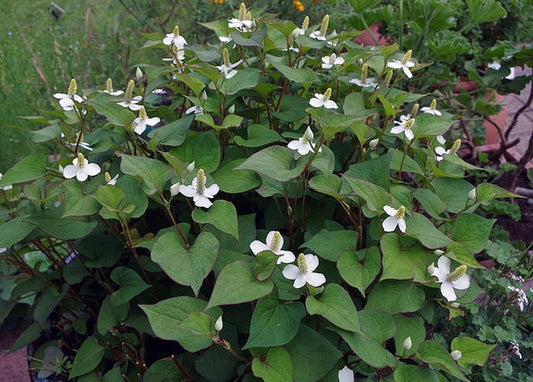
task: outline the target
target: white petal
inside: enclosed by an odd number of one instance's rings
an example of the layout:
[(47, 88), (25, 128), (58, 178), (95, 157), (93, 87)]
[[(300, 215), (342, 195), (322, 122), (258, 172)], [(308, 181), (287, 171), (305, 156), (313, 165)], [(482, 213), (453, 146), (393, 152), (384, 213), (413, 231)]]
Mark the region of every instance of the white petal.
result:
[(236, 70), (231, 70), (226, 76), (225, 75), (226, 79), (229, 79), (233, 77), (237, 74), (237, 71)]
[(324, 107), (328, 109), (336, 109), (338, 108), (337, 103), (331, 100), (328, 100), (324, 102)]
[(330, 69), (334, 66), (331, 64), (327, 63), (323, 63), (322, 66), (323, 69)]
[(438, 135), (436, 138), (439, 143), (443, 145), (446, 143), (446, 139), (441, 135)]
[(447, 274), (451, 273), (450, 272), (450, 265), (451, 263), (449, 258), (445, 256), (441, 256), (438, 260), (438, 269)]
[(79, 168), (74, 165), (67, 165), (63, 170), (63, 176), (68, 179), (75, 177), (78, 169)]
[(444, 282), (443, 282), (440, 289), (443, 296), (449, 301), (454, 301), (458, 298), (457, 297), (451, 283), (446, 281)]
[(398, 219), (398, 226), (401, 232), (405, 233), (406, 231), (406, 223), (404, 219), (402, 218), (400, 219)]
[(206, 197), (202, 195), (196, 194), (195, 194), (193, 198), (193, 200), (196, 206), (199, 207), (209, 208), (213, 203)]
[(85, 166), (85, 170), (89, 176), (94, 176), (100, 173), (101, 171), (101, 169), (99, 165), (94, 163), (90, 163)]
[(314, 287), (318, 287), (325, 283), (326, 281), (326, 279), (324, 275), (320, 273), (309, 273), (311, 274), (307, 274), (307, 283), (308, 283)]
[(397, 214), (398, 210), (395, 209), (388, 205), (384, 205), (386, 206), (383, 206), (383, 210), (390, 216), (395, 216)]
[(264, 243), (263, 243), (258, 240), (254, 240), (250, 245), (250, 248), (254, 254), (255, 255), (263, 251), (269, 251), (270, 249), (271, 248)]
[(390, 232), (394, 231), (398, 223), (398, 221), (395, 217), (391, 216), (389, 216), (383, 221), (382, 226), (385, 232)]
[(298, 149), (298, 153), (303, 156), (308, 154), (312, 149), (309, 143), (306, 143), (302, 142), (299, 147)]
[[(267, 234), (266, 239), (266, 245), (270, 248), (272, 244), (276, 231), (271, 231)], [(280, 247), (281, 248), (283, 244), (283, 239), (281, 238), (282, 241)]]
[(354, 372), (346, 366), (343, 369), (339, 370), (338, 374), (338, 378), (339, 382), (354, 382)]
[(299, 140), (293, 140), (288, 143), (287, 147), (292, 150), (299, 150), (299, 149), (302, 144)]
[(443, 272), (441, 269), (437, 268), (436, 267), (431, 275), (437, 277), (439, 283), (440, 282), (446, 282), (447, 280), (448, 274), (447, 272)]
[(180, 185), (179, 188), (179, 192), (188, 197), (194, 197), (195, 194), (196, 196), (196, 187), (183, 185)]
[(401, 124), (400, 125), (392, 127), (391, 129), (391, 133), (394, 134), (399, 134), (405, 131), (405, 127)]
[(310, 254), (306, 254), (308, 255), (305, 255), (305, 259), (307, 267), (307, 271), (308, 273), (312, 272), (317, 268), (319, 264), (319, 260), (318, 256)]
[(156, 125), (160, 122), (160, 118), (158, 117), (154, 117), (150, 118), (147, 118), (146, 120), (146, 124), (150, 126), (154, 126)]
[(463, 290), (468, 289), (470, 285), (470, 279), (468, 275), (466, 274), (465, 274), (460, 277), (460, 278), (453, 282), (452, 281), (452, 286), (456, 289)]
[(78, 168), (78, 170), (76, 174), (76, 177), (78, 181), (83, 181), (87, 180), (88, 176), (88, 175), (84, 168)]
[(57, 99), (69, 98), (71, 97), (67, 94), (63, 93), (57, 93), (53, 94), (53, 97)]
[(133, 125), (134, 123), (134, 132), (139, 135), (140, 135), (146, 130), (146, 126), (145, 122), (141, 121), (138, 121), (136, 124), (134, 120)]
[(296, 278), (293, 284), (293, 287), (298, 289), (304, 286), (307, 282), (307, 276), (302, 274), (299, 274)]
[[(403, 65), (405, 66), (402, 66), (403, 71), (408, 78), (412, 78), (413, 76), (407, 65)], [(411, 65), (412, 66), (415, 64)]]
[(174, 35), (172, 34), (167, 34), (167, 36), (163, 39), (163, 43), (166, 45), (171, 45), (173, 40)]
[(277, 264), (284, 263), (292, 263), (295, 259), (295, 255), (290, 251), (281, 250), (276, 253), (278, 255), (279, 255), (277, 262)]
[(403, 63), (402, 65), (401, 61), (395, 60), (387, 63), (387, 67), (389, 67), (395, 69), (399, 69), (403, 67)]
[(410, 141), (414, 139), (414, 134), (412, 130), (410, 129), (405, 129), (404, 132), (405, 135)]
[(314, 107), (322, 107), (324, 103), (324, 101), (320, 99), (316, 98), (311, 98), (309, 102), (310, 105)]
[(219, 187), (217, 184), (213, 184), (210, 186), (205, 188), (204, 192), (204, 196), (211, 198), (219, 192)]
[(301, 275), (301, 274), (297, 266), (293, 264), (288, 264), (290, 265), (285, 266), (282, 272), (282, 273), (284, 277), (291, 280), (295, 280), (297, 277)]
[(441, 156), (444, 154), (446, 154), (446, 149), (444, 147), (440, 147), (440, 146), (435, 148), (435, 153)]

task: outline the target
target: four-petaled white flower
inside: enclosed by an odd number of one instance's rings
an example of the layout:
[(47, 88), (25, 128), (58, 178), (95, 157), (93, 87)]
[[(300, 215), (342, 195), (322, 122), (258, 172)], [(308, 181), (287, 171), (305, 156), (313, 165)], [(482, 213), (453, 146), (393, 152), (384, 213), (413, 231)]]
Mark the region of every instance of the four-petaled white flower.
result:
[(330, 69), (335, 65), (341, 65), (345, 62), (344, 58), (340, 57), (339, 57), (334, 53), (330, 56), (326, 56), (322, 57), (322, 68), (325, 69)]
[(237, 71), (233, 69), (238, 66), (243, 61), (241, 60), (233, 64), (230, 62), (229, 53), (227, 49), (228, 48), (224, 48), (223, 53), (223, 64), (218, 66), (216, 66), (219, 71), (224, 78), (229, 79), (233, 77), (233, 76), (237, 74)]
[(415, 119), (410, 117), (409, 115), (405, 116), (401, 116), (399, 121), (394, 121), (394, 122), (397, 126), (392, 127), (391, 129), (391, 133), (394, 134), (400, 134), (403, 132), (408, 140), (410, 141), (414, 139), (414, 134), (411, 128), (414, 124), (415, 123)]
[(201, 106), (193, 105), (186, 110), (185, 114), (189, 114), (194, 113), (195, 116), (203, 115), (204, 113), (204, 111), (202, 107)]
[(140, 135), (146, 130), (147, 126), (154, 126), (158, 123), (160, 122), (160, 118), (156, 117), (148, 118), (144, 106), (141, 106), (138, 117), (134, 119), (133, 123), (132, 121), (132, 126), (136, 134)]
[(215, 197), (213, 196), (219, 192), (219, 187), (216, 183), (206, 188), (206, 177), (203, 169), (199, 169), (196, 177), (192, 180), (192, 184), (188, 186), (181, 184), (179, 186), (179, 192), (188, 197), (192, 197), (194, 202), (197, 207), (202, 207), (209, 208), (213, 203), (208, 199)]
[(286, 279), (295, 280), (293, 284), (294, 288), (301, 288), (307, 283), (314, 287), (318, 287), (325, 283), (326, 279), (324, 274), (312, 272), (319, 266), (319, 258), (315, 255), (310, 254), (304, 255), (302, 252), (297, 259), (297, 265), (291, 264), (285, 266), (282, 273)]
[(270, 231), (266, 238), (266, 243), (263, 243), (258, 240), (254, 240), (250, 245), (250, 248), (255, 255), (263, 251), (270, 251), (278, 256), (277, 264), (284, 263), (291, 263), (295, 260), (295, 256), (291, 251), (283, 250), (282, 249), (284, 241), (282, 235), (277, 231)]
[(138, 111), (140, 110), (142, 106), (137, 104), (142, 100), (142, 96), (133, 96), (133, 91), (135, 84), (134, 80), (130, 80), (127, 85), (127, 87), (124, 96), (124, 101), (120, 102), (117, 104), (125, 108), (128, 108), (133, 111)]
[(412, 60), (411, 62), (410, 60), (412, 53), (411, 49), (403, 56), (402, 60), (395, 60), (389, 61), (386, 66), (395, 69), (402, 69), (405, 74), (408, 78), (412, 78), (413, 76), (410, 70), (413, 66), (414, 68), (415, 64)]
[(466, 275), (467, 266), (463, 264), (459, 266), (452, 272), (450, 272), (450, 265), (451, 263), (449, 258), (445, 256), (441, 256), (438, 260), (438, 267), (434, 267), (431, 275), (437, 277), (438, 281), (441, 285), (440, 289), (443, 296), (449, 301), (455, 301), (457, 298), (454, 289), (463, 290), (468, 289), (470, 285), (470, 279), (467, 273)]
[(338, 371), (338, 381), (341, 382), (354, 382), (354, 372), (346, 366), (344, 368)]
[(446, 150), (444, 147), (443, 147), (440, 146), (435, 148), (436, 158), (437, 161), (442, 161), (443, 159), (443, 155), (446, 155), (451, 153), (451, 149)]
[(429, 107), (422, 107), (421, 110), (424, 114), (425, 113), (437, 116), (441, 116), (443, 114), (435, 107), (437, 106), (437, 102), (436, 99), (433, 99)]
[(228, 27), (231, 29), (236, 29), (241, 32), (246, 32), (251, 31), (254, 25), (254, 21), (252, 20), (251, 13), (246, 11), (246, 5), (242, 2), (239, 9), (239, 13), (237, 18), (232, 18), (228, 20)]
[(375, 88), (377, 84), (376, 81), (377, 80), (373, 77), (368, 77), (364, 79), (356, 78), (349, 80), (349, 83), (351, 83), (364, 88), (369, 87)]
[(98, 90), (98, 92), (102, 93), (106, 93), (112, 96), (118, 96), (124, 94), (124, 91), (120, 90), (114, 91), (113, 86), (112, 79), (110, 78), (108, 78), (106, 82), (106, 89), (104, 90)]
[(174, 45), (178, 50), (182, 50), (187, 43), (185, 39), (179, 34), (179, 27), (175, 25), (173, 32), (169, 34), (166, 34), (166, 36), (163, 40), (163, 43), (168, 46)]
[(66, 166), (63, 170), (63, 176), (68, 179), (76, 177), (77, 181), (85, 181), (90, 176), (94, 176), (100, 173), (101, 169), (99, 165), (94, 163), (90, 163), (84, 158), (83, 154), (79, 153), (78, 154), (77, 158), (73, 159), (72, 164)]
[(394, 231), (398, 227), (402, 233), (406, 233), (406, 223), (404, 218), (405, 214), (405, 207), (401, 206), (399, 209), (395, 209), (389, 205), (385, 205), (383, 208), (384, 210), (389, 216), (383, 221), (382, 226), (385, 232), (390, 232)]
[[(0, 188), (5, 191), (10, 190), (14, 187), (11, 185), (6, 185), (8, 186), (4, 186)], [(3, 177), (3, 175), (1, 172), (0, 175), (0, 181)]]
[[(84, 141), (83, 142), (83, 137), (82, 135), (82, 140), (79, 142), (78, 143), (79, 138), (79, 134), (77, 134), (76, 142), (68, 142), (67, 144), (74, 148), (77, 146), (87, 150), (90, 151), (94, 150), (93, 149), (90, 145), (90, 144)], [(64, 133), (61, 133), (61, 139), (65, 138), (65, 137)]]
[(325, 92), (324, 94), (315, 93), (313, 98), (310, 99), (309, 104), (314, 107), (318, 108), (319, 107), (324, 107), (327, 109), (337, 109), (338, 107), (335, 101), (330, 100), (331, 94), (331, 88), (328, 88)]
[[(298, 140), (293, 140), (288, 143), (287, 147), (292, 150), (297, 150), (300, 155), (305, 155), (312, 151), (315, 151), (316, 144), (313, 141), (314, 135), (310, 127), (308, 126), (302, 137), (298, 138)], [(321, 146), (318, 150), (318, 152), (322, 152)]]
[(77, 90), (77, 86), (76, 82), (73, 78), (69, 84), (68, 93), (57, 93), (53, 94), (53, 97), (59, 100), (60, 105), (64, 111), (71, 111), (74, 109), (75, 103), (83, 103), (83, 98), (76, 94)]

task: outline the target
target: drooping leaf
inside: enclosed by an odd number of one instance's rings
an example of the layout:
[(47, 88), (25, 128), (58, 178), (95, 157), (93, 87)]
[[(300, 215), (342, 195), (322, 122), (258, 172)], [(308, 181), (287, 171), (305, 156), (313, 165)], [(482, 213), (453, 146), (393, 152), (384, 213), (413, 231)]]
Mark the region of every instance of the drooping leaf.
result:
[(381, 268), (381, 258), (379, 249), (374, 246), (369, 248), (358, 251), (356, 253), (348, 252), (343, 253), (338, 260), (337, 267), (342, 278), (350, 285), (358, 289), (364, 297), (367, 288), (374, 280), (378, 274)]
[(308, 248), (319, 256), (327, 260), (336, 262), (344, 252), (352, 252), (356, 250), (357, 236), (357, 232), (348, 230), (334, 231), (330, 231), (323, 229), (315, 235), (309, 240), (302, 244), (301, 247)]
[(239, 166), (235, 169), (243, 169), (252, 170), (258, 173), (279, 181), (284, 182), (297, 177), (302, 172), (306, 165), (306, 161), (298, 161), (294, 160), (294, 152), (285, 147), (279, 146), (271, 146), (252, 155), (248, 158)]
[(405, 312), (413, 312), (419, 310), (423, 303), (425, 296), (423, 291), (409, 281), (386, 280), (378, 283), (373, 287), (369, 295), (365, 309), (378, 309), (393, 314)]
[(293, 371), (293, 367), (290, 356), (286, 350), (280, 347), (274, 347), (270, 348), (264, 361), (258, 358), (254, 358), (252, 362), (252, 370), (254, 375), (266, 382), (281, 382), (292, 381), (294, 380)]
[(119, 305), (128, 302), (133, 298), (150, 287), (139, 275), (135, 270), (124, 267), (118, 267), (113, 270), (110, 276), (113, 281), (120, 286), (120, 289), (111, 294), (111, 302), (115, 305)]
[(230, 234), (238, 240), (239, 239), (238, 232), (238, 228), (237, 213), (234, 205), (230, 202), (223, 200), (216, 200), (213, 204), (206, 212), (198, 208), (192, 211), (192, 219), (196, 222), (202, 224), (211, 224), (219, 230), (226, 233)]
[(44, 154), (32, 154), (22, 159), (6, 172), (0, 180), (0, 188), (10, 185), (16, 185), (14, 184), (29, 182), (39, 178), (47, 174), (48, 170), (46, 169), (47, 159)]
[(91, 371), (95, 369), (99, 364), (103, 358), (105, 351), (105, 347), (99, 345), (94, 337), (88, 337), (81, 345), (76, 354), (70, 373), (69, 378), (73, 378), (78, 377)]
[(461, 352), (461, 358), (457, 361), (462, 368), (467, 368), (474, 364), (482, 367), (486, 362), (491, 352), (495, 347), (497, 345), (487, 344), (470, 337), (455, 337), (451, 343), (451, 351), (458, 350)]

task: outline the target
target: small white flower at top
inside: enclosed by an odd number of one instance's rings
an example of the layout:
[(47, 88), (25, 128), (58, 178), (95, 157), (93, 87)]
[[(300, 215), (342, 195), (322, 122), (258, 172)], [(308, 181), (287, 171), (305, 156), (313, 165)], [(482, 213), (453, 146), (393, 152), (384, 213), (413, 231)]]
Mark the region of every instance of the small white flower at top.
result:
[(435, 148), (436, 158), (436, 160), (440, 162), (444, 159), (443, 155), (452, 155), (456, 154), (459, 149), (461, 145), (461, 140), (457, 139), (451, 148), (447, 150), (443, 147), (440, 146)]
[(219, 66), (216, 67), (224, 78), (229, 79), (236, 75), (237, 73), (237, 71), (233, 69), (238, 66), (243, 61), (241, 60), (233, 64), (230, 62), (229, 55), (227, 48), (224, 48), (223, 53), (223, 64)]
[(437, 116), (441, 116), (443, 114), (436, 108), (437, 106), (437, 100), (435, 99), (433, 99), (429, 107), (422, 107), (421, 110), (424, 114), (425, 113)]
[(214, 197), (219, 191), (219, 187), (216, 183), (206, 188), (206, 177), (203, 169), (199, 169), (196, 177), (192, 180), (192, 184), (188, 186), (181, 184), (179, 186), (179, 192), (188, 197), (192, 197), (194, 202), (197, 207), (201, 207), (208, 208), (213, 204), (209, 199)]
[(338, 381), (341, 382), (354, 382), (354, 372), (346, 366), (344, 368), (338, 371)]
[(309, 16), (305, 16), (304, 20), (303, 20), (301, 28), (296, 27), (292, 32), (291, 35), (294, 38), (299, 37), (297, 36), (305, 35), (306, 32), (309, 26)]
[(330, 100), (332, 90), (329, 87), (325, 92), (324, 94), (315, 93), (313, 98), (310, 99), (309, 104), (314, 107), (318, 108), (319, 107), (324, 107), (327, 109), (337, 109), (338, 107), (336, 103), (332, 100)]
[(368, 77), (368, 65), (369, 64), (365, 63), (362, 66), (362, 72), (360, 78), (355, 78), (350, 80), (349, 83), (351, 83), (364, 88), (369, 87), (375, 88), (377, 84), (375, 78), (373, 77)]
[(449, 301), (455, 301), (457, 297), (454, 289), (465, 290), (469, 288), (470, 284), (470, 279), (467, 273), (466, 275), (467, 266), (463, 264), (457, 267), (454, 271), (450, 272), (450, 266), (451, 262), (449, 258), (445, 256), (441, 256), (438, 260), (438, 267), (432, 269), (431, 275), (437, 277), (438, 281), (441, 285), (440, 289), (443, 296)]
[(106, 185), (116, 185), (117, 179), (118, 181), (119, 174), (115, 175), (112, 179), (111, 176), (109, 173), (110, 172), (105, 172), (104, 175), (104, 179), (106, 183)]
[(391, 128), (391, 133), (394, 134), (399, 134), (404, 133), (405, 137), (410, 141), (414, 139), (414, 134), (412, 130), (412, 128), (415, 122), (415, 118), (410, 118), (410, 114), (406, 116), (400, 116), (400, 121), (394, 121), (394, 124), (398, 125)]
[[(314, 135), (310, 127), (308, 126), (302, 137), (299, 138), (288, 143), (287, 147), (292, 150), (296, 150), (302, 156), (315, 151), (316, 144), (313, 142), (314, 138)], [(323, 150), (319, 147), (318, 152), (320, 152)]]
[[(14, 187), (11, 185), (6, 185), (8, 186), (4, 186), (0, 188), (5, 191), (10, 190)], [(3, 175), (1, 172), (0, 175), (0, 181), (3, 177)]]
[(309, 37), (314, 39), (323, 41), (327, 41), (327, 37), (326, 37), (328, 25), (329, 25), (329, 15), (325, 15), (322, 21), (320, 29), (317, 31), (312, 32), (309, 36)]
[(106, 89), (104, 90), (99, 90), (98, 92), (102, 93), (106, 93), (113, 96), (119, 96), (125, 93), (121, 90), (114, 91), (113, 86), (112, 79), (110, 78), (108, 78), (106, 82)]
[(250, 245), (250, 248), (255, 255), (263, 251), (269, 251), (273, 253), (278, 256), (277, 264), (284, 263), (291, 263), (295, 260), (295, 256), (291, 251), (283, 250), (282, 249), (284, 242), (282, 235), (277, 231), (270, 231), (266, 238), (266, 243), (263, 243), (258, 240), (254, 240)]
[(176, 25), (174, 28), (172, 33), (168, 34), (165, 35), (167, 36), (163, 39), (163, 43), (168, 46), (170, 46), (174, 45), (178, 50), (178, 51), (184, 49), (184, 46), (188, 44), (187, 43), (185, 39), (180, 35), (179, 31), (179, 27)]
[(70, 111), (74, 110), (75, 103), (83, 103), (83, 98), (76, 94), (77, 90), (77, 85), (75, 79), (71, 79), (68, 89), (68, 93), (57, 93), (53, 94), (53, 97), (59, 100), (60, 105), (64, 111)]
[(142, 96), (137, 96), (133, 97), (133, 91), (135, 84), (133, 80), (129, 80), (124, 96), (124, 101), (120, 102), (117, 104), (125, 108), (128, 108), (133, 111), (138, 111), (140, 110), (142, 106), (137, 104), (142, 100)]
[(312, 272), (319, 266), (319, 258), (315, 255), (310, 254), (304, 255), (302, 252), (297, 259), (297, 266), (293, 264), (290, 264), (284, 267), (282, 273), (284, 277), (290, 280), (294, 280), (293, 287), (296, 288), (300, 288), (306, 285), (307, 283), (314, 287), (318, 287), (325, 283), (326, 279), (324, 274)]
[(78, 153), (78, 156), (73, 160), (71, 165), (67, 165), (63, 170), (63, 176), (68, 179), (76, 177), (77, 181), (83, 181), (87, 180), (89, 176), (95, 176), (100, 173), (101, 169), (99, 165), (94, 163), (89, 163), (87, 159), (86, 160), (82, 153)]
[(413, 76), (410, 70), (413, 66), (414, 68), (415, 64), (414, 62), (410, 60), (412, 53), (411, 49), (403, 56), (402, 60), (395, 60), (389, 61), (386, 66), (395, 69), (402, 69), (405, 74), (408, 78), (412, 78)]
[(334, 53), (331, 55), (322, 57), (322, 68), (325, 69), (331, 69), (334, 65), (337, 66), (344, 64), (345, 60), (341, 57), (336, 57), (338, 56)]
[(160, 122), (160, 118), (156, 117), (148, 118), (144, 106), (141, 106), (138, 117), (133, 120), (132, 125), (132, 129), (133, 127), (135, 133), (139, 135), (140, 135), (146, 130), (147, 126), (154, 126)]
[(247, 32), (251, 31), (254, 25), (254, 21), (252, 20), (251, 13), (246, 11), (246, 5), (242, 2), (239, 9), (239, 13), (237, 18), (232, 18), (228, 20), (228, 27), (231, 29), (235, 29), (241, 32)]
[(397, 210), (388, 205), (384, 205), (383, 209), (389, 216), (383, 221), (382, 226), (385, 232), (392, 232), (398, 227), (402, 233), (406, 233), (406, 223), (404, 218), (406, 210), (404, 206), (400, 206)]

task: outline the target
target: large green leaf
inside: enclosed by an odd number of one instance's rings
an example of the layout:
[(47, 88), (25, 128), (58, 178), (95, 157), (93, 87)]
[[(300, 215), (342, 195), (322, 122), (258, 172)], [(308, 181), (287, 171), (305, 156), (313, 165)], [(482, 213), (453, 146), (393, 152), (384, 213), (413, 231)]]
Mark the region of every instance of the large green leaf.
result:
[(414, 279), (414, 267), (418, 264), (426, 264), (426, 251), (421, 247), (417, 245), (407, 246), (401, 244), (401, 239), (398, 235), (391, 233), (383, 235), (380, 242), (383, 255), (383, 272), (380, 280), (391, 279), (405, 280), (406, 279)]
[(154, 262), (158, 263), (164, 272), (178, 284), (190, 286), (197, 296), (204, 279), (212, 269), (219, 251), (219, 242), (210, 232), (203, 232), (198, 235), (194, 244), (189, 249), (185, 249), (182, 245), (177, 232), (172, 231), (165, 234), (159, 238), (152, 248), (151, 257)]
[(374, 246), (369, 248), (358, 251), (354, 254), (352, 251), (343, 253), (338, 260), (337, 267), (342, 278), (350, 285), (358, 289), (364, 297), (365, 295), (365, 290), (374, 280), (377, 276), (381, 268), (381, 258), (379, 249)]
[(172, 168), (160, 161), (144, 157), (121, 154), (121, 164), (120, 166), (123, 173), (142, 179), (143, 183), (143, 188), (147, 195), (151, 195), (157, 192), (162, 192), (166, 183), (172, 174)]
[(470, 20), (469, 20), (472, 25), (487, 22), (494, 22), (501, 18), (505, 17), (507, 13), (505, 9), (499, 1), (491, 0), (467, 0), (468, 10), (470, 16)]
[(285, 147), (279, 146), (271, 146), (260, 151), (252, 155), (239, 166), (235, 169), (245, 169), (252, 170), (258, 173), (279, 181), (284, 182), (297, 177), (302, 172), (306, 165), (306, 161), (294, 161), (294, 152)]
[(495, 347), (497, 345), (485, 344), (473, 338), (467, 337), (457, 337), (452, 340), (451, 347), (451, 351), (457, 350), (461, 352), (461, 358), (457, 361), (462, 368), (467, 368), (474, 364), (479, 366), (483, 366), (487, 360), (491, 352)]
[(72, 369), (70, 371), (69, 379), (73, 378), (78, 377), (91, 371), (95, 369), (103, 358), (105, 351), (105, 347), (99, 345), (94, 337), (89, 337), (82, 343), (77, 352), (72, 365)]
[(102, 206), (91, 196), (85, 194), (82, 188), (82, 184), (78, 181), (74, 179), (70, 179), (65, 181), (63, 185), (65, 190), (65, 210), (63, 215), (64, 217), (73, 216), (87, 216), (95, 214)]
[(344, 174), (346, 177), (355, 178), (369, 182), (375, 185), (379, 186), (385, 190), (389, 190), (390, 180), (390, 169), (394, 151), (392, 151), (384, 155), (381, 155), (374, 159), (365, 162), (361, 162), (350, 166), (350, 167)]
[(71, 217), (63, 217), (63, 209), (60, 207), (36, 212), (26, 219), (26, 222), (33, 224), (49, 235), (56, 238), (66, 240), (78, 239), (90, 234), (97, 225), (97, 221), (89, 221), (83, 218)]
[(447, 206), (448, 211), (455, 213), (462, 211), (465, 207), (468, 200), (468, 193), (474, 188), (470, 183), (463, 179), (443, 178), (436, 178), (431, 183), (434, 189), (435, 195), (441, 199)]
[(184, 162), (188, 163), (195, 162), (195, 167), (198, 169), (202, 169), (207, 173), (215, 171), (219, 165), (221, 152), (219, 143), (213, 130), (200, 133), (196, 133), (190, 132), (188, 136), (183, 144), (170, 150), (170, 153)]
[(10, 185), (21, 183), (29, 182), (47, 174), (48, 170), (46, 169), (47, 159), (44, 154), (33, 154), (24, 158), (18, 162), (4, 174), (0, 181), (0, 188)]
[(375, 184), (361, 179), (353, 178), (346, 176), (342, 178), (347, 181), (350, 186), (355, 194), (361, 197), (367, 202), (367, 206), (369, 210), (376, 211), (381, 211), (384, 205), (391, 205), (391, 198), (387, 191), (381, 187)]
[(323, 229), (312, 237), (312, 238), (301, 245), (301, 247), (308, 248), (319, 256), (330, 261), (336, 262), (344, 252), (354, 252), (356, 248), (357, 238), (357, 232), (348, 230), (334, 231), (330, 231)]
[(464, 245), (467, 249), (473, 253), (478, 253), (484, 248), (487, 242), (489, 235), (496, 220), (494, 219), (486, 219), (480, 216), (471, 214), (461, 214), (456, 218), (452, 232), (452, 236), (454, 240)]
[(423, 209), (432, 217), (437, 219), (441, 218), (440, 214), (446, 210), (446, 204), (439, 198), (430, 190), (425, 188), (417, 188), (414, 194), (415, 198), (419, 201)]
[(192, 213), (192, 218), (196, 223), (205, 224), (211, 224), (219, 230), (232, 235), (235, 239), (239, 240), (237, 213), (234, 205), (230, 202), (223, 200), (216, 200), (213, 204), (207, 211), (197, 208)]
[(245, 139), (240, 136), (235, 136), (235, 143), (241, 146), (246, 147), (259, 147), (267, 145), (276, 142), (285, 142), (284, 138), (282, 137), (274, 130), (265, 125), (252, 124), (247, 127), (247, 139)]
[(17, 243), (22, 240), (32, 231), (34, 227), (32, 224), (25, 222), (26, 216), (19, 216), (4, 223), (0, 225), (0, 247), (5, 248)]
[(384, 280), (376, 284), (369, 295), (365, 309), (371, 309), (382, 310), (391, 314), (407, 312), (414, 312), (420, 309), (420, 308), (424, 302), (425, 296), (423, 291), (409, 281)]
[(232, 305), (255, 300), (269, 294), (273, 288), (273, 284), (271, 280), (259, 281), (255, 279), (250, 267), (249, 263), (242, 261), (236, 261), (225, 266), (220, 273), (215, 284), (208, 306), (211, 307), (221, 305)]
[(159, 302), (153, 305), (140, 305), (141, 309), (145, 312), (152, 328), (157, 337), (168, 340), (173, 340), (178, 341), (183, 348), (190, 352), (195, 352), (208, 347), (212, 344), (212, 339), (216, 332), (214, 329), (214, 323), (217, 318), (221, 316), (222, 312), (219, 308), (212, 309), (205, 312), (206, 306), (206, 302), (200, 299), (184, 296), (167, 299)]
[(356, 331), (360, 329), (359, 322), (356, 309), (352, 300), (348, 292), (338, 284), (331, 283), (327, 285), (321, 295), (318, 299), (312, 296), (308, 296), (305, 301), (307, 310), (310, 315), (320, 315), (335, 325), (342, 329), (350, 331)]
[(295, 68), (287, 66), (283, 64), (277, 59), (272, 56), (267, 55), (267, 62), (269, 63), (282, 73), (286, 78), (297, 83), (310, 85), (316, 81), (317, 77), (316, 73), (312, 70), (308, 68)]
[(295, 338), (288, 344), (283, 347), (288, 351), (293, 362), (294, 370), (294, 380), (301, 382), (311, 382), (318, 381), (328, 373), (338, 360), (342, 357), (342, 353), (329, 341), (321, 334), (310, 328), (302, 324)]
[(240, 91), (244, 89), (251, 89), (258, 85), (260, 78), (261, 73), (259, 69), (253, 68), (245, 68), (243, 69), (237, 69), (237, 73), (232, 78), (228, 79), (223, 79), (220, 86), (220, 90), (222, 94), (230, 95), (235, 94)]
[(337, 331), (358, 357), (367, 364), (375, 368), (395, 367), (397, 363), (396, 359), (393, 354), (388, 351), (379, 343), (374, 339), (359, 332), (350, 332), (338, 329)]
[(445, 247), (453, 241), (450, 238), (438, 230), (428, 218), (421, 214), (417, 213), (413, 213), (411, 219), (407, 219), (407, 229), (406, 234), (416, 238), (426, 247), (432, 249), (442, 248)]
[(446, 372), (463, 381), (468, 381), (456, 363), (449, 354), (439, 343), (429, 340), (422, 343), (415, 357), (422, 361), (432, 365)]
[(298, 331), (300, 322), (305, 316), (305, 310), (303, 304), (299, 302), (285, 302), (279, 301), (276, 294), (265, 297), (259, 300), (254, 310), (250, 324), (250, 335), (243, 349), (258, 347), (269, 347), (285, 345), (292, 340)]
[(396, 331), (396, 326), (393, 317), (389, 314), (381, 310), (366, 309), (359, 311), (359, 317), (361, 328), (361, 332), (366, 336), (374, 340), (378, 343), (382, 345), (389, 339), (393, 337)]
[(113, 102), (101, 101), (93, 100), (88, 100), (88, 104), (94, 107), (97, 113), (107, 118), (110, 123), (119, 126), (126, 126), (132, 123), (135, 117), (133, 113), (127, 109)]
[(150, 287), (139, 275), (135, 270), (123, 266), (116, 268), (112, 271), (110, 276), (113, 281), (120, 286), (120, 289), (111, 294), (111, 302), (115, 305), (119, 305), (128, 302), (136, 296)]
[(153, 130), (149, 134), (150, 138), (157, 136), (159, 144), (169, 146), (178, 146), (182, 144), (185, 140), (190, 126), (194, 118), (194, 114), (189, 114), (191, 115), (186, 115), (180, 119), (176, 120), (158, 128)]
[(252, 371), (255, 376), (266, 382), (281, 382), (292, 381), (294, 380), (293, 371), (293, 367), (290, 356), (286, 350), (280, 347), (270, 348), (264, 361), (258, 358), (254, 358), (252, 362)]
[[(415, 354), (421, 343), (425, 340), (426, 334), (424, 319), (420, 316), (415, 315), (411, 316), (406, 316), (399, 314), (393, 317), (395, 322), (396, 330), (394, 338), (395, 342), (396, 354), (400, 356), (412, 355)], [(405, 349), (403, 345), (404, 341), (410, 336), (412, 345), (411, 349)]]
[(427, 367), (419, 365), (414, 365), (402, 363), (399, 363), (398, 368), (394, 372), (394, 382), (410, 382), (415, 381), (434, 382), (438, 382), (442, 380), (439, 378), (439, 374), (433, 370)]
[(128, 314), (130, 306), (128, 303), (118, 304), (113, 304), (111, 301), (111, 295), (107, 295), (103, 301), (100, 306), (100, 310), (98, 314), (97, 323), (97, 330), (99, 334), (103, 336), (107, 334), (112, 329), (120, 325), (126, 318)]
[(236, 194), (257, 188), (261, 183), (259, 176), (254, 171), (248, 170), (238, 170), (237, 167), (244, 162), (245, 158), (241, 158), (224, 163), (221, 166), (212, 176), (216, 183), (223, 192)]

